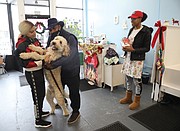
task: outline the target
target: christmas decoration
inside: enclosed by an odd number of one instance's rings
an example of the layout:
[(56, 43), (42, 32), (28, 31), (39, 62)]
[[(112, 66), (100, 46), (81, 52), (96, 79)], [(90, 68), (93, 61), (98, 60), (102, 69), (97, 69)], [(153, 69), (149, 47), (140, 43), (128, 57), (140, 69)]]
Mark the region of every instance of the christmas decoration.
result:
[[(44, 33), (46, 28), (42, 22), (36, 22), (35, 26), (37, 27), (36, 33), (37, 32), (39, 34), (43, 34)], [(38, 32), (38, 30), (39, 30), (39, 31)]]
[[(165, 69), (164, 61), (163, 56), (163, 52), (165, 47), (164, 46), (164, 31), (166, 30), (166, 26), (162, 26), (161, 23), (161, 21), (157, 21), (155, 24), (155, 27), (159, 27), (158, 28), (155, 34), (154, 35), (151, 46), (153, 47), (151, 48), (154, 48), (158, 37), (159, 37), (159, 41), (157, 43), (156, 49), (155, 64), (155, 69), (154, 67), (155, 71), (154, 70), (155, 74), (153, 85), (153, 90), (152, 99), (154, 99), (155, 95), (155, 91), (158, 86), (159, 89), (157, 90), (160, 90), (162, 82), (162, 77), (164, 73)], [(158, 100), (159, 98), (159, 92), (158, 94)]]
[(164, 36), (163, 32), (166, 30), (166, 26), (161, 26), (161, 21), (157, 21), (155, 24), (155, 27), (158, 27), (158, 29), (155, 34), (152, 41), (152, 44), (151, 45), (153, 49), (156, 43), (156, 41), (159, 35), (159, 41), (162, 47), (162, 50), (164, 50)]
[(179, 21), (174, 19), (173, 17), (172, 19), (173, 25), (178, 24), (179, 27)]

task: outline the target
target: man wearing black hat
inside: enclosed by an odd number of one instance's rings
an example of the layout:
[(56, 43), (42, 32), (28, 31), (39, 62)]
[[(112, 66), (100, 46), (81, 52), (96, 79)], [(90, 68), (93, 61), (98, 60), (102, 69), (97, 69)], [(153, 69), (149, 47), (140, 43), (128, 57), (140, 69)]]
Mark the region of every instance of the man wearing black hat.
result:
[(61, 79), (63, 87), (66, 85), (68, 86), (69, 90), (69, 94), (71, 102), (70, 106), (72, 107), (72, 113), (68, 120), (68, 124), (71, 124), (77, 121), (80, 116), (80, 111), (79, 113), (80, 105), (80, 95), (79, 91), (80, 77), (79, 75), (80, 71), (80, 64), (78, 48), (78, 41), (75, 35), (72, 34), (68, 32), (63, 29), (64, 23), (63, 21), (59, 21), (55, 18), (52, 18), (48, 19), (48, 26), (47, 31), (48, 29), (50, 34), (49, 36), (47, 44), (47, 48), (50, 44), (51, 40), (52, 40), (57, 36), (63, 36), (67, 41), (69, 45), (70, 49), (70, 55), (66, 57), (63, 57), (55, 61), (50, 64), (51, 68), (55, 68), (59, 66), (61, 66)]

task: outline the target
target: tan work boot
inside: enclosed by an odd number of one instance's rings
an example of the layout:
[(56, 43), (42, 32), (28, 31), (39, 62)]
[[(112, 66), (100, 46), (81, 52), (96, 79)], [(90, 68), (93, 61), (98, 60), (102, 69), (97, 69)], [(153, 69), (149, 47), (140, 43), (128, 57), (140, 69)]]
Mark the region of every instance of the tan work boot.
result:
[(129, 107), (130, 110), (134, 110), (137, 109), (140, 105), (140, 96), (135, 96), (134, 99), (133, 103), (130, 104)]
[(121, 103), (122, 104), (128, 104), (132, 103), (132, 91), (126, 91), (126, 96), (118, 101)]

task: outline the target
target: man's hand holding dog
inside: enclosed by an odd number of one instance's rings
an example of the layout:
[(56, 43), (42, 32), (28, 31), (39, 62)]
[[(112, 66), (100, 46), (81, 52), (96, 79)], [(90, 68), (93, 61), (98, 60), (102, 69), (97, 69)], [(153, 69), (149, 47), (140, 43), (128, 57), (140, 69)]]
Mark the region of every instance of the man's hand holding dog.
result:
[(46, 63), (45, 61), (44, 68), (48, 70), (54, 69), (53, 68), (52, 66), (51, 63)]

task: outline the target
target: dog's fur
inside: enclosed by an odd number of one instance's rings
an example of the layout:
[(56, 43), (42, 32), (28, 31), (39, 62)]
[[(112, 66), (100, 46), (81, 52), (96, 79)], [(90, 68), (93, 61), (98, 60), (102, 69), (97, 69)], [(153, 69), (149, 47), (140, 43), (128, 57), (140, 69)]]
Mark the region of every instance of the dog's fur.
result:
[[(50, 46), (49, 48), (48, 46), (46, 53), (44, 54), (45, 51), (40, 47), (38, 47), (34, 45), (30, 45), (29, 48), (35, 52), (26, 53), (22, 53), (20, 54), (20, 58), (25, 59), (32, 59), (39, 60), (48, 59), (48, 63), (49, 62), (53, 61), (63, 56), (68, 56), (70, 51), (69, 47), (65, 38), (61, 36), (57, 36), (51, 41)], [(60, 76), (61, 71), (61, 67), (57, 67), (57, 68), (51, 70), (58, 85), (58, 88), (57, 86), (51, 74), (50, 70), (45, 69), (45, 76), (49, 84), (47, 89), (46, 98), (51, 108), (51, 114), (54, 114), (55, 108), (54, 97), (57, 101), (58, 105), (62, 108), (63, 112), (64, 117), (65, 116), (69, 115), (69, 112), (65, 104), (64, 97), (68, 97), (67, 96), (63, 89), (61, 79), (61, 74)], [(59, 86), (60, 90), (58, 89)], [(43, 54), (45, 55), (42, 55)]]

